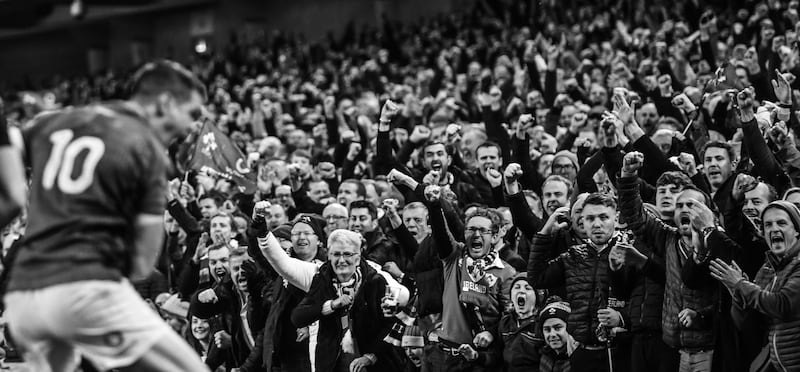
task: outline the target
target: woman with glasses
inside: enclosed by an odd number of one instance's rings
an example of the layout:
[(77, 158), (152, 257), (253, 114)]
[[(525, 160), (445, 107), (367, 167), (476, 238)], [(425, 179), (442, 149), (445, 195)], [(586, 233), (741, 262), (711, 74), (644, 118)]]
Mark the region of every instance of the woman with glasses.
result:
[(404, 359), (399, 349), (383, 341), (394, 323), (393, 317), (384, 317), (381, 304), (389, 284), (385, 276), (368, 264), (366, 259), (362, 259), (361, 255), (365, 242), (359, 233), (342, 229), (332, 231), (328, 241), (328, 262), (321, 266), (313, 280), (308, 294), (292, 312), (292, 320), (297, 327), (305, 327), (319, 320), (319, 330), (314, 365), (317, 372), (339, 371), (344, 372), (379, 371), (384, 372), (403, 371)]

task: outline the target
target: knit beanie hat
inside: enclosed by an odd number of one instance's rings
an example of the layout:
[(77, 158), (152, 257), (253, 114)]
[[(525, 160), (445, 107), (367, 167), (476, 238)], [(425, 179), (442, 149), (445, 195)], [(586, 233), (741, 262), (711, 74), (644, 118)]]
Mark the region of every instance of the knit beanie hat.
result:
[(556, 318), (560, 319), (566, 323), (569, 315), (571, 311), (571, 309), (568, 303), (561, 301), (553, 302), (546, 305), (540, 314), (540, 324), (544, 324), (545, 320), (552, 318)]
[(776, 208), (785, 211), (790, 217), (793, 223), (794, 227), (796, 231), (800, 232), (800, 210), (793, 204), (787, 201), (781, 200), (771, 202), (762, 212), (761, 217), (762, 222), (764, 219), (764, 215), (768, 210)]
[(304, 213), (297, 216), (293, 222), (292, 227), (299, 223), (304, 223), (311, 227), (320, 242), (324, 244), (327, 242), (327, 236), (324, 229), (327, 223), (321, 216), (314, 214), (310, 214)]
[(565, 157), (569, 159), (574, 166), (575, 166), (576, 170), (580, 168), (579, 167), (577, 155), (571, 152), (566, 150), (562, 150), (562, 151), (557, 152), (554, 156), (552, 163), (555, 164), (557, 159), (560, 157)]
[[(534, 307), (542, 306), (541, 305), (547, 297), (547, 291), (543, 289), (534, 289), (535, 296), (535, 300)], [(521, 272), (512, 278), (508, 287), (509, 291), (508, 296), (511, 296), (511, 290), (517, 282), (523, 280), (528, 282), (527, 273), (525, 272)]]
[(286, 240), (290, 240), (291, 238), (291, 228), (293, 227), (287, 224), (283, 224), (272, 230), (273, 235), (277, 238), (281, 238)]
[(417, 325), (407, 326), (402, 337), (401, 347), (425, 347), (425, 340), (423, 332)]

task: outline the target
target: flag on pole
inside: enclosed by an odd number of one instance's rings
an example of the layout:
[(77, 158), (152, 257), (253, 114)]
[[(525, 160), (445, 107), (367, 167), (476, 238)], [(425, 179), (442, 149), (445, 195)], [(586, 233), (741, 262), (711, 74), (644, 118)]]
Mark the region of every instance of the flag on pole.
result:
[(215, 126), (207, 122), (205, 122), (196, 140), (194, 152), (192, 157), (188, 164), (189, 168), (233, 181), (241, 192), (248, 193), (255, 192), (256, 188), (255, 175), (247, 164), (247, 158), (231, 140)]

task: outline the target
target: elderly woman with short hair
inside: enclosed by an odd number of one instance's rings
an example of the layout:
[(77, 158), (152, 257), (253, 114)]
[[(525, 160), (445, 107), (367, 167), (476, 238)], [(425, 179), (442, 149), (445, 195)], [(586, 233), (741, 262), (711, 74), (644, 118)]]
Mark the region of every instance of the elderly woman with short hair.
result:
[(404, 360), (400, 350), (383, 341), (394, 323), (392, 318), (384, 317), (381, 304), (386, 292), (387, 278), (373, 268), (361, 256), (365, 242), (359, 233), (340, 229), (332, 232), (328, 239), (328, 262), (321, 266), (311, 285), (309, 292), (292, 313), (291, 317), (296, 327), (301, 328), (319, 320), (319, 327), (315, 363), (315, 372), (349, 371), (379, 371), (383, 372), (402, 371)]

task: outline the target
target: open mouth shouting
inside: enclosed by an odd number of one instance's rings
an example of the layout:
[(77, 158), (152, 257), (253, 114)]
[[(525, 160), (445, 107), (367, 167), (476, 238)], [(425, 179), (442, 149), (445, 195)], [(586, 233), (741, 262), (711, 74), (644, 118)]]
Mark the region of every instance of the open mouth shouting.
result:
[(439, 160), (432, 160), (431, 163), (431, 170), (437, 171), (441, 171), (443, 166), (442, 162)]
[(771, 244), (771, 245), (782, 244), (786, 241), (782, 233), (778, 232), (774, 232), (769, 235), (769, 240)]

